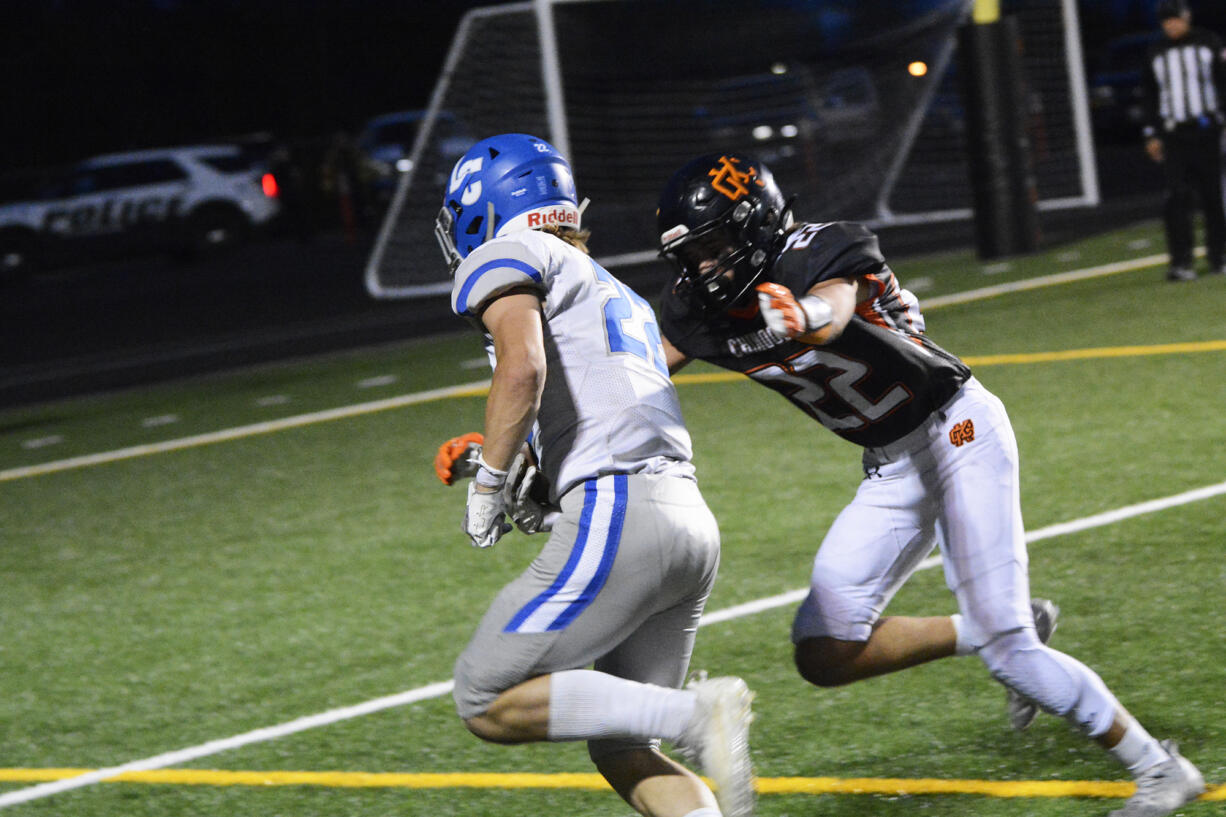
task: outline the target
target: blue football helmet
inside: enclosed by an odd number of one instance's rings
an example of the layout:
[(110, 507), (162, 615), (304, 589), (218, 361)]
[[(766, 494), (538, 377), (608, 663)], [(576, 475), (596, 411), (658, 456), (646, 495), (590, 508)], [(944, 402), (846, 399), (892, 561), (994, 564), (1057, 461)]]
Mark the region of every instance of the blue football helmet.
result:
[(444, 197), (444, 204), (436, 220), (435, 235), (452, 273), (469, 253), (488, 240), (520, 230), (556, 226), (579, 229), (582, 209), (577, 200), (571, 167), (565, 158), (548, 142), (527, 134), (509, 133), (486, 138), (472, 146), (457, 162), (451, 174)]

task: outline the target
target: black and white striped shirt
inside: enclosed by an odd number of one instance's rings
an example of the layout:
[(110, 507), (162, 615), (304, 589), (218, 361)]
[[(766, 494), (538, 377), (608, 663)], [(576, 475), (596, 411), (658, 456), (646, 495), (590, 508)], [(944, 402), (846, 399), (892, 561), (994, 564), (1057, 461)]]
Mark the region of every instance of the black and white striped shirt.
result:
[(1226, 92), (1226, 56), (1221, 39), (1214, 33), (1201, 28), (1192, 28), (1187, 35), (1175, 41), (1165, 37), (1150, 48), (1144, 75), (1145, 107), (1146, 116), (1144, 135), (1149, 137), (1184, 128), (1219, 126), (1226, 120), (1223, 109), (1224, 96)]

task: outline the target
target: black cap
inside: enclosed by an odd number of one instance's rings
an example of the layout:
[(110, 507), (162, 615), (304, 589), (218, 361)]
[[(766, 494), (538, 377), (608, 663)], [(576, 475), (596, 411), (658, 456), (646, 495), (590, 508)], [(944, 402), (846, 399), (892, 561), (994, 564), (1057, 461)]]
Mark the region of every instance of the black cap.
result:
[(1159, 0), (1156, 8), (1157, 18), (1161, 21), (1169, 18), (1180, 17), (1184, 14), (1189, 11), (1186, 0)]

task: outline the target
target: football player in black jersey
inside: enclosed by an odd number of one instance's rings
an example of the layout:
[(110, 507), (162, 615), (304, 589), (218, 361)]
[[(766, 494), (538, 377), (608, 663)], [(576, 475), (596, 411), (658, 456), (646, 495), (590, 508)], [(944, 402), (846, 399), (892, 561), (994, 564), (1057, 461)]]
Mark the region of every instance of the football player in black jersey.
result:
[[(804, 678), (818, 686), (837, 686), (947, 656), (976, 654), (1007, 689), (1011, 723), (1022, 730), (1041, 709), (1064, 717), (1115, 755), (1136, 777), (1139, 789), (1116, 816), (1163, 815), (1201, 794), (1204, 778), (1170, 741), (1158, 742), (1126, 711), (1092, 669), (1047, 645), (1058, 611), (1053, 603), (1030, 599), (1027, 556), (1020, 504), (1017, 444), (1004, 408), (962, 361), (927, 338), (917, 300), (896, 279), (870, 230), (856, 223), (796, 223), (768, 168), (750, 156), (728, 153), (702, 156), (684, 165), (665, 186), (657, 213), (661, 252), (677, 269), (661, 298), (660, 323), (670, 372), (697, 358), (746, 375), (775, 390), (838, 436), (862, 446), (865, 479), (824, 538), (814, 561), (809, 594), (796, 613), (793, 628), (796, 666)], [(958, 602), (959, 614), (939, 618), (881, 617), (886, 604), (936, 545), (940, 548), (948, 586)]]

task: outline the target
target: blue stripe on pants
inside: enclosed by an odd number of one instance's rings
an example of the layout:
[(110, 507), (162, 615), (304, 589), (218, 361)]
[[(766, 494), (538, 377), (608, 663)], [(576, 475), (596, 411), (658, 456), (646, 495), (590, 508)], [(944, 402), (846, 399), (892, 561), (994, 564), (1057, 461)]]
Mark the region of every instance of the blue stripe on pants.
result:
[[(593, 520), (600, 500), (609, 501), (607, 489), (602, 492), (598, 480), (588, 480), (584, 486), (584, 503), (579, 523), (579, 531), (566, 564), (550, 586), (521, 609), (504, 628), (504, 632), (544, 632), (564, 629), (593, 602), (606, 582), (616, 556), (624, 523), (627, 501), (627, 476), (613, 475), (612, 506), (607, 528), (598, 520), (597, 528), (593, 530)], [(563, 604), (563, 608), (550, 618), (533, 615), (547, 605), (558, 606)], [(595, 557), (599, 560), (590, 576), (579, 575), (591, 568), (580, 569), (581, 565), (589, 564)], [(575, 581), (586, 581), (585, 587), (576, 593)], [(563, 599), (568, 595), (575, 597), (568, 602)]]

